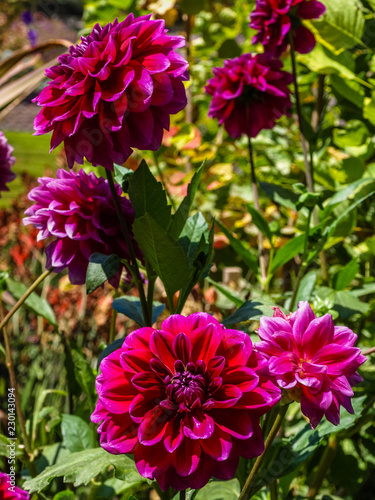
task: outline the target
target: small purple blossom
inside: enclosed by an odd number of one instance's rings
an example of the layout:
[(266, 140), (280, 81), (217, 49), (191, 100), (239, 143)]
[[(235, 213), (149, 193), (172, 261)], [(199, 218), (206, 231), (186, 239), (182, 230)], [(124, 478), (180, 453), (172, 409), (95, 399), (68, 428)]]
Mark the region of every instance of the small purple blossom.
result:
[(0, 500), (29, 500), (30, 498), (29, 493), (23, 490), (17, 486), (13, 486), (11, 483), (11, 479), (6, 473), (0, 472)]
[[(129, 252), (122, 235), (110, 189), (107, 180), (96, 176), (93, 172), (86, 174), (83, 169), (77, 173), (61, 169), (57, 171), (56, 178), (43, 177), (38, 179), (40, 185), (31, 190), (27, 198), (36, 203), (25, 211), (26, 218), (22, 221), (25, 225), (32, 224), (39, 230), (38, 241), (51, 237), (55, 238), (46, 248), (47, 261), (45, 266), (49, 269), (53, 268), (57, 273), (68, 267), (71, 284), (84, 284), (90, 256), (96, 252), (107, 255), (116, 254), (121, 258), (129, 260)], [(127, 198), (121, 196), (121, 187), (116, 185), (123, 213), (128, 223), (130, 232), (134, 219), (134, 212), (130, 202)], [(132, 235), (137, 258), (144, 259)], [(120, 275), (109, 281), (114, 286), (118, 286)]]
[(357, 337), (350, 329), (344, 326), (334, 326), (332, 316), (327, 314), (320, 318), (316, 318), (308, 302), (299, 302), (297, 311), (286, 317), (277, 307), (272, 318), (262, 316), (258, 333), (261, 341), (256, 344), (256, 349), (268, 359), (266, 372), (291, 398), (301, 402), (301, 412), (308, 417), (312, 428), (316, 427), (324, 415), (333, 425), (338, 425), (340, 420), (340, 406), (344, 407), (349, 413), (354, 413), (351, 401), (353, 394), (352, 387), (363, 380), (356, 371), (360, 365), (366, 361), (359, 348), (354, 347)]
[(7, 140), (3, 133), (0, 130), (0, 191), (10, 191), (6, 184), (12, 181), (16, 178), (16, 174), (11, 171), (11, 169), (16, 159), (12, 156), (13, 148), (9, 145)]

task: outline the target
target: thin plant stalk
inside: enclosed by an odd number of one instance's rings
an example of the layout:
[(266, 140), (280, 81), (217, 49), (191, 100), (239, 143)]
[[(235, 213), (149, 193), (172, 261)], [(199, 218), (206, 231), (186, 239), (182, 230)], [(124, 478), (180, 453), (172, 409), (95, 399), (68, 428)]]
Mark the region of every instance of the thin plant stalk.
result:
[(180, 500), (186, 500), (186, 490), (181, 490), (180, 493)]
[(251, 490), (254, 485), (255, 481), (262, 466), (272, 444), (281, 427), (283, 421), (288, 409), (288, 404), (280, 407), (279, 413), (277, 415), (270, 431), (266, 439), (265, 444), (264, 452), (258, 457), (253, 466), (249, 475), (241, 492), (238, 500), (247, 500), (250, 498)]
[(303, 255), (302, 256), (302, 262), (298, 274), (296, 282), (294, 286), (293, 292), (289, 308), (291, 312), (293, 311), (298, 293), (301, 281), (304, 275), (307, 268), (307, 257), (309, 245), (309, 239), (310, 229), (312, 214), (312, 210), (309, 210), (308, 218), (307, 220), (305, 238)]
[(329, 440), (321, 458), (318, 468), (312, 480), (309, 491), (307, 497), (309, 499), (315, 499), (316, 495), (318, 494), (328, 470), (330, 467), (335, 456), (337, 452), (339, 441), (337, 436), (332, 436)]
[[(5, 322), (2, 328), (6, 354), (6, 363), (9, 373), (11, 386), (14, 391), (15, 404), (18, 421), (21, 430), (25, 452), (25, 457), (30, 474), (34, 477), (37, 475), (37, 470), (34, 461), (31, 460), (31, 448), (21, 407), (18, 388), (11, 352), (10, 343)], [(0, 318), (3, 318), (3, 310), (1, 300), (0, 301)]]
[(106, 169), (106, 174), (108, 182), (114, 202), (115, 207), (122, 231), (130, 256), (130, 263), (134, 278), (139, 294), (143, 315), (146, 326), (152, 326), (152, 320), (150, 317), (146, 298), (139, 269), (133, 244), (128, 226), (121, 209), (119, 198), (114, 183), (112, 172)]
[[(253, 150), (251, 138), (252, 137), (248, 136), (248, 142), (249, 154), (251, 173), (251, 179), (254, 201), (254, 206), (257, 211), (260, 212), (260, 207), (258, 191), (256, 175)], [(266, 284), (267, 278), (267, 270), (266, 261), (264, 253), (264, 245), (263, 236), (262, 232), (258, 228), (258, 248), (260, 256), (259, 257), (260, 268), (261, 270), (262, 287)]]
[(270, 500), (278, 500), (278, 483), (276, 478), (274, 481), (273, 480), (269, 486), (270, 492)]
[(54, 269), (50, 269), (45, 271), (42, 275), (37, 278), (29, 288), (8, 313), (2, 320), (0, 324), (0, 331), (6, 326), (8, 322), (17, 311), (31, 294), (37, 287)]
[(292, 66), (293, 78), (295, 93), (296, 106), (299, 124), (301, 135), (301, 142), (304, 160), (306, 177), (306, 184), (309, 191), (312, 192), (314, 191), (313, 173), (309, 162), (308, 155), (308, 147), (306, 139), (305, 139), (303, 123), (301, 106), (298, 83), (297, 76), (296, 59), (295, 55), (294, 44), (291, 32), (289, 34), (290, 47)]

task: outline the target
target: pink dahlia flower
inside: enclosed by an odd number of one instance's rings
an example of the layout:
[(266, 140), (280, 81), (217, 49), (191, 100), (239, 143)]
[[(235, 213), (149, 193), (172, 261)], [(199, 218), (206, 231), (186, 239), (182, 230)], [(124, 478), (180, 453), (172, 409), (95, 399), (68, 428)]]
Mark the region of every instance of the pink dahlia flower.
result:
[(224, 61), (224, 68), (213, 68), (214, 79), (209, 80), (205, 89), (207, 93), (213, 96), (208, 115), (213, 118), (219, 118), (219, 125), (223, 124), (229, 135), (234, 138), (239, 138), (243, 133), (253, 138), (263, 129), (273, 129), (276, 120), (285, 114), (289, 115), (291, 107), (290, 90), (288, 86), (292, 80), (292, 74), (281, 70), (282, 64), (280, 60), (271, 59), (264, 54), (244, 54), (239, 57)]
[(12, 484), (11, 478), (7, 474), (0, 472), (0, 500), (29, 500), (30, 498), (29, 493)]
[(338, 425), (340, 418), (340, 404), (350, 413), (354, 413), (351, 402), (353, 394), (352, 386), (363, 380), (356, 371), (358, 367), (366, 361), (359, 348), (354, 347), (357, 337), (349, 328), (342, 326), (335, 327), (331, 315), (327, 314), (320, 318), (316, 318), (308, 302), (299, 302), (297, 311), (287, 317), (277, 308), (272, 318), (262, 316), (258, 333), (261, 339), (256, 345), (256, 349), (268, 359), (267, 368), (268, 375), (295, 400), (301, 401), (301, 412), (310, 419), (311, 427), (315, 428), (324, 415), (333, 425)]
[[(107, 180), (96, 177), (93, 172), (86, 174), (82, 169), (78, 173), (61, 169), (57, 171), (56, 178), (43, 177), (38, 179), (40, 185), (31, 190), (27, 198), (36, 203), (25, 211), (26, 218), (22, 221), (25, 225), (32, 224), (39, 230), (38, 241), (51, 237), (56, 237), (46, 248), (47, 261), (45, 266), (49, 269), (54, 268), (55, 273), (67, 268), (69, 269), (69, 277), (72, 284), (84, 284), (90, 256), (96, 252), (108, 255), (116, 253), (120, 258), (129, 259), (129, 254), (122, 235), (110, 189)], [(130, 230), (134, 220), (134, 212), (129, 200), (121, 196), (120, 203)], [(134, 239), (132, 240), (138, 257), (142, 261), (142, 255)], [(118, 286), (119, 274), (109, 282), (114, 286)], [(120, 197), (121, 190), (120, 186), (116, 185), (117, 191)]]
[(316, 0), (256, 0), (256, 6), (250, 17), (251, 17), (250, 27), (258, 32), (253, 38), (253, 44), (259, 43), (263, 44), (267, 53), (278, 56), (285, 51), (289, 43), (289, 33), (292, 32), (293, 44), (296, 51), (302, 53), (307, 53), (313, 50), (316, 42), (313, 34), (303, 25), (301, 20), (316, 19), (325, 13), (326, 9), (322, 3)]
[(12, 157), (13, 149), (9, 144), (4, 134), (0, 130), (0, 191), (9, 191), (9, 188), (5, 185), (15, 179), (16, 175), (11, 169), (15, 161), (15, 157)]
[(280, 391), (271, 381), (261, 378), (257, 372), (263, 364), (264, 358), (253, 350), (250, 338), (241, 331), (226, 329), (207, 313), (198, 313), (185, 317), (174, 314), (164, 321), (160, 330), (149, 328), (142, 328), (130, 334), (125, 340), (123, 346), (104, 359), (101, 364), (101, 373), (96, 380), (99, 399), (96, 409), (91, 418), (94, 423), (101, 423), (99, 428), (101, 447), (114, 454), (133, 453), (138, 470), (143, 477), (157, 480), (164, 491), (171, 486), (179, 490), (189, 487), (196, 489), (204, 486), (212, 476), (221, 479), (228, 479), (233, 477), (237, 468), (239, 457), (252, 458), (262, 454), (264, 446), (258, 418), (268, 411), (280, 398)]
[(43, 108), (36, 118), (34, 124), (36, 136), (52, 131), (51, 149), (56, 148), (63, 140), (69, 166), (73, 166), (74, 161), (82, 164), (84, 157), (95, 166), (101, 165), (113, 171), (113, 163), (121, 164), (125, 162), (134, 148), (156, 150), (160, 148), (164, 129), (169, 129), (170, 115), (181, 111), (187, 104), (183, 81), (188, 79), (187, 70), (188, 62), (174, 50), (185, 45), (184, 37), (166, 35), (164, 20), (151, 20), (149, 15), (136, 18), (131, 13), (123, 22), (116, 21), (102, 28), (97, 24), (88, 37), (82, 37), (80, 44), (69, 49), (69, 53), (58, 57), (60, 64), (47, 70), (46, 75), (52, 80), (35, 100)]

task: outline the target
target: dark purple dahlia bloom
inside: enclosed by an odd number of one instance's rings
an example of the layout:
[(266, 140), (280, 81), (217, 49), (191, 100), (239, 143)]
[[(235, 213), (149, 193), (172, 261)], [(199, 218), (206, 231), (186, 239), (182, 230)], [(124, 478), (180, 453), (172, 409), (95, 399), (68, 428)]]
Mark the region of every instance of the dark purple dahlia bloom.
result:
[(313, 50), (316, 42), (314, 36), (302, 23), (301, 19), (316, 19), (325, 13), (326, 9), (324, 5), (317, 0), (257, 0), (255, 9), (251, 15), (250, 27), (258, 32), (253, 39), (253, 44), (259, 43), (263, 44), (267, 53), (278, 56), (285, 51), (289, 43), (289, 33), (292, 33), (294, 47), (297, 52), (303, 53), (307, 53)]
[(10, 477), (6, 473), (0, 472), (0, 500), (29, 500), (30, 498), (29, 493), (14, 485)]
[(151, 20), (149, 15), (136, 18), (131, 13), (123, 22), (116, 21), (102, 28), (97, 24), (88, 37), (82, 37), (80, 44), (69, 49), (69, 53), (58, 57), (60, 65), (47, 69), (46, 75), (52, 80), (35, 100), (43, 108), (36, 118), (34, 124), (36, 136), (52, 131), (51, 149), (55, 148), (64, 141), (68, 164), (72, 168), (74, 161), (82, 164), (84, 157), (95, 166), (101, 165), (113, 171), (113, 163), (121, 164), (125, 162), (134, 148), (156, 150), (160, 148), (164, 129), (169, 129), (170, 115), (181, 111), (187, 103), (183, 80), (188, 80), (187, 61), (174, 50), (185, 45), (184, 37), (167, 35), (164, 20)]
[(9, 191), (9, 188), (5, 185), (15, 179), (16, 175), (11, 169), (15, 161), (15, 157), (12, 157), (13, 149), (9, 144), (4, 134), (0, 130), (0, 191)]
[(243, 133), (254, 138), (262, 129), (273, 129), (276, 120), (285, 114), (289, 116), (291, 107), (290, 90), (288, 86), (292, 80), (292, 74), (281, 70), (282, 65), (281, 61), (269, 58), (266, 54), (244, 54), (239, 57), (224, 61), (224, 68), (213, 68), (214, 79), (209, 80), (205, 89), (207, 93), (213, 96), (208, 115), (213, 118), (219, 118), (219, 125), (223, 124), (229, 135), (234, 138), (239, 138)]
[[(60, 169), (56, 175), (56, 179), (45, 177), (38, 179), (40, 186), (33, 188), (27, 197), (36, 203), (24, 212), (28, 217), (23, 220), (24, 225), (32, 224), (39, 230), (38, 241), (51, 237), (56, 237), (46, 248), (47, 261), (46, 265), (48, 269), (53, 268), (56, 273), (68, 267), (71, 284), (85, 284), (86, 273), (90, 256), (96, 252), (107, 255), (115, 254), (124, 259), (129, 259), (128, 249), (123, 239), (115, 208), (107, 180), (96, 177), (93, 172), (86, 174), (82, 169), (77, 173)], [(128, 223), (130, 232), (134, 217), (134, 212), (129, 200), (121, 196), (121, 187), (116, 185), (123, 213)], [(133, 238), (133, 243), (137, 258), (142, 259), (142, 254)], [(119, 275), (109, 281), (114, 286), (118, 286)]]

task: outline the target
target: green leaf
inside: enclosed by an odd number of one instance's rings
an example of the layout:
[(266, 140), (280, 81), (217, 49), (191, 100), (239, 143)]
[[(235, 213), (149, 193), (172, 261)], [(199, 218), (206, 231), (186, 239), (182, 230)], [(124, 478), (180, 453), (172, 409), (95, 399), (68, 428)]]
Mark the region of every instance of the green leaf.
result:
[(62, 491), (56, 494), (53, 498), (53, 500), (74, 500), (76, 497), (74, 493), (70, 490), (65, 490), (67, 491)]
[(316, 284), (317, 276), (317, 271), (311, 271), (305, 275), (301, 281), (296, 298), (295, 302), (296, 306), (300, 301), (309, 301), (312, 295)]
[(220, 221), (215, 221), (220, 228), (223, 233), (227, 236), (234, 251), (241, 257), (244, 262), (248, 267), (250, 269), (256, 274), (258, 271), (258, 261), (257, 257), (253, 254), (243, 245), (241, 241), (234, 236)]
[(256, 226), (267, 239), (271, 242), (272, 240), (272, 234), (267, 221), (266, 220), (260, 212), (250, 205), (247, 204), (247, 209), (252, 217), (253, 222)]
[(259, 184), (261, 188), (266, 194), (269, 197), (275, 202), (281, 205), (296, 211), (296, 207), (295, 205), (298, 200), (299, 195), (288, 189), (281, 186), (265, 182), (260, 182)]
[(239, 307), (239, 309), (233, 314), (227, 318), (222, 321), (222, 325), (231, 325), (237, 323), (241, 323), (247, 321), (254, 321), (258, 320), (263, 316), (273, 316), (273, 310), (270, 305), (267, 304), (257, 299), (247, 301)]
[[(39, 296), (35, 291), (25, 300), (24, 304), (28, 309), (47, 320), (51, 324), (56, 327), (57, 327), (56, 319), (53, 311), (51, 307), (47, 301)], [(25, 293), (29, 289), (24, 284), (16, 281), (11, 278), (6, 278), (6, 283), (7, 289), (13, 296), (18, 301)]]
[(210, 278), (207, 278), (207, 281), (220, 291), (224, 296), (234, 303), (236, 307), (240, 307), (244, 304), (244, 300), (235, 292), (228, 287), (224, 285), (220, 284), (216, 282)]
[(76, 487), (87, 484), (98, 475), (107, 471), (110, 466), (114, 466), (116, 476), (120, 479), (126, 479), (128, 482), (139, 483), (147, 482), (137, 471), (134, 461), (129, 457), (125, 455), (113, 455), (100, 448), (93, 449), (82, 451), (69, 455), (64, 463), (46, 467), (43, 472), (34, 478), (26, 481), (22, 487), (31, 493), (42, 491), (55, 477), (63, 477), (64, 483), (72, 483)]
[(218, 481), (214, 480), (210, 482), (198, 492), (195, 498), (197, 500), (238, 500), (240, 492), (240, 487), (239, 483), (237, 479), (233, 479), (228, 481)]
[(89, 426), (84, 420), (77, 416), (68, 414), (62, 414), (61, 429), (63, 440), (63, 445), (72, 453), (93, 448), (95, 444), (93, 440), (93, 433)]
[(140, 218), (136, 219), (133, 227), (135, 238), (141, 249), (146, 259), (151, 265), (156, 273), (162, 281), (170, 298), (177, 291), (184, 287), (191, 277), (191, 270), (189, 260), (185, 255), (183, 250), (175, 240), (155, 221), (151, 215), (145, 214)]
[(359, 271), (359, 263), (353, 258), (348, 264), (341, 268), (339, 272), (334, 276), (333, 285), (334, 290), (342, 290), (349, 286), (351, 282)]
[(80, 386), (85, 395), (86, 394), (90, 410), (92, 412), (94, 411), (96, 402), (97, 396), (95, 388), (95, 381), (96, 377), (94, 372), (88, 361), (81, 351), (76, 347), (70, 347), (73, 362), (75, 379)]
[(104, 283), (115, 276), (119, 270), (121, 265), (121, 260), (117, 255), (113, 254), (108, 256), (100, 253), (93, 253), (90, 257), (86, 275), (86, 290), (87, 294), (92, 293)]
[(354, 314), (366, 315), (370, 309), (370, 305), (361, 301), (354, 295), (349, 291), (340, 290), (335, 293), (335, 303), (333, 309), (337, 311), (342, 319), (345, 321), (349, 320)]
[(362, 194), (362, 190), (364, 193), (374, 191), (375, 187), (375, 180), (370, 178), (363, 178), (356, 181), (346, 186), (335, 194), (329, 201), (326, 206), (334, 205), (348, 199), (352, 199), (355, 195)]
[(305, 242), (305, 233), (294, 238), (289, 241), (283, 246), (278, 250), (273, 261), (271, 269), (271, 273), (274, 274), (276, 270), (277, 270), (303, 251)]
[[(142, 308), (140, 300), (136, 297), (132, 296), (127, 296), (125, 297), (121, 297), (113, 300), (112, 306), (116, 311), (125, 315), (131, 319), (135, 321), (141, 326), (145, 326), (143, 315)], [(153, 304), (153, 310), (152, 323), (154, 323), (160, 315), (165, 309), (165, 304), (155, 301)]]
[(183, 12), (189, 15), (195, 15), (202, 11), (203, 10), (204, 4), (201, 0), (181, 0), (181, 8)]
[[(209, 227), (207, 222), (201, 212), (198, 212), (187, 219), (186, 223), (181, 233), (178, 243), (183, 248), (185, 255), (189, 257), (190, 263), (192, 263), (200, 249), (204, 250), (207, 246), (209, 235)], [(203, 236), (203, 246), (201, 244)]]
[(345, 49), (349, 49), (357, 45), (365, 46), (361, 40), (364, 32), (365, 22), (364, 16), (356, 0), (323, 0), (326, 7), (326, 13), (319, 19), (311, 21), (318, 32), (318, 41), (326, 45), (332, 50), (338, 53)]
[(114, 176), (115, 180), (121, 187), (123, 192), (127, 192), (129, 187), (129, 183), (134, 173), (134, 171), (125, 167), (120, 165), (114, 164)]
[(358, 107), (361, 108), (363, 107), (365, 93), (363, 88), (357, 82), (345, 79), (333, 73), (330, 77), (330, 82), (333, 89), (336, 92), (342, 97), (346, 99), (351, 102)]
[(171, 217), (171, 207), (167, 202), (166, 194), (163, 189), (162, 184), (155, 179), (145, 161), (143, 160), (133, 175), (129, 184), (129, 195), (136, 217), (140, 218), (148, 213), (158, 224), (162, 229), (166, 229), (169, 225)]
[(241, 48), (237, 42), (236, 39), (225, 39), (221, 45), (218, 50), (218, 56), (223, 59), (229, 59), (240, 56), (242, 52)]
[(258, 477), (257, 488), (269, 483), (278, 478), (291, 473), (318, 448), (326, 437), (348, 429), (353, 426), (362, 413), (363, 403), (367, 396), (352, 399), (354, 415), (349, 414), (344, 408), (341, 408), (340, 415), (340, 424), (336, 427), (324, 418), (313, 431), (309, 423), (296, 435), (288, 441), (284, 439), (283, 441), (275, 442), (272, 446), (265, 466), (262, 470)]
[(193, 203), (199, 185), (200, 179), (205, 165), (204, 161), (199, 168), (195, 173), (191, 181), (188, 186), (187, 196), (183, 200), (178, 208), (176, 212), (172, 217), (171, 223), (168, 231), (175, 240), (177, 240), (181, 233), (189, 216), (190, 211), (192, 207)]

